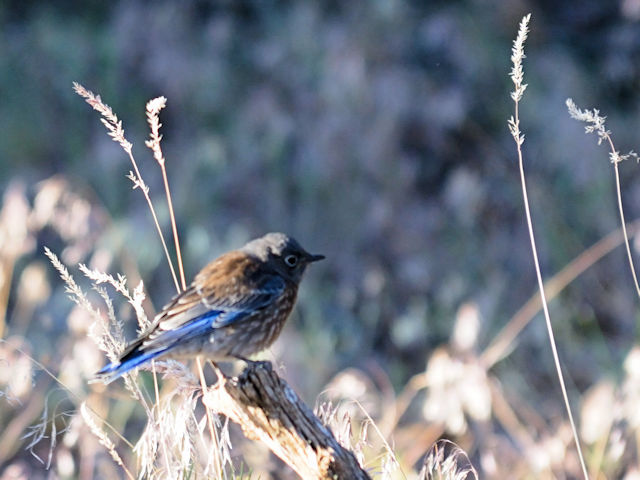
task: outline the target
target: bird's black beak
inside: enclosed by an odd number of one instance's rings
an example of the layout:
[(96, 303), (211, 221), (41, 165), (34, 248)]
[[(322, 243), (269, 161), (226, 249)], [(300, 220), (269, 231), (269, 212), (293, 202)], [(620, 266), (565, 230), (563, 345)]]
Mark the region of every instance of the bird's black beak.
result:
[(310, 255), (307, 257), (307, 261), (310, 263), (318, 261), (325, 259), (325, 256), (323, 255)]

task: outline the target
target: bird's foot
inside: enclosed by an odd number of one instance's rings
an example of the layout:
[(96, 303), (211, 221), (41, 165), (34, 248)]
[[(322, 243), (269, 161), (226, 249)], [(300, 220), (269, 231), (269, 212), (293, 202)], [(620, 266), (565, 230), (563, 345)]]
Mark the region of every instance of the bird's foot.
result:
[(270, 370), (272, 369), (272, 365), (270, 361), (265, 360), (259, 361), (251, 360), (247, 358), (242, 356), (236, 355), (235, 358), (244, 361), (247, 365), (252, 367), (253, 368), (258, 368), (262, 367), (267, 369)]

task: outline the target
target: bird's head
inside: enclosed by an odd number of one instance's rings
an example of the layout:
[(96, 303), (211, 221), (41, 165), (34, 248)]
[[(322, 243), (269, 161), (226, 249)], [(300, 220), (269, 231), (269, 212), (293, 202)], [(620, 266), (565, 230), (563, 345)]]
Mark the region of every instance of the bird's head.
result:
[(314, 255), (309, 253), (294, 239), (282, 233), (269, 233), (248, 243), (240, 250), (255, 257), (268, 264), (284, 277), (296, 283), (299, 283), (308, 264), (326, 258), (322, 255)]

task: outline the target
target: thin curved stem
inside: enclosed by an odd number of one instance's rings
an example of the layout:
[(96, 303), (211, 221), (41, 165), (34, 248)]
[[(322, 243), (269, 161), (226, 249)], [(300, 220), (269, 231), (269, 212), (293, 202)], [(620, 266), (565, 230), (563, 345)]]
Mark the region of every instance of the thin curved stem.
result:
[[(211, 409), (203, 402), (204, 407), (205, 405), (205, 412), (207, 417), (207, 421), (213, 445), (214, 469), (215, 469), (216, 478), (222, 478), (222, 468), (220, 463), (220, 459), (218, 454), (219, 450), (219, 442), (217, 433), (214, 427)], [(196, 357), (197, 368), (203, 394), (203, 399), (207, 391), (207, 387), (200, 356)]]
[[(143, 182), (139, 185), (144, 195), (151, 213), (166, 256), (174, 283), (177, 291), (180, 292), (180, 288), (175, 271), (159, 222), (148, 192), (148, 188)], [(130, 150), (127, 152), (134, 167), (137, 178), (141, 183), (143, 181), (139, 171), (137, 164)]]
[(518, 162), (520, 174), (522, 192), (528, 229), (538, 286), (554, 362), (570, 424), (577, 450), (584, 478), (588, 480), (589, 478), (571, 408), (562, 371), (553, 331), (538, 257), (529, 204), (523, 163), (522, 146), (525, 136), (521, 133), (519, 121), (519, 102), (527, 86), (523, 81), (524, 77), (522, 65), (522, 61), (525, 57), (524, 46), (528, 33), (528, 26), (531, 14), (527, 14), (521, 21), (516, 39), (513, 43), (512, 53), (511, 57), (513, 65), (510, 75), (515, 87), (511, 95), (514, 102), (514, 114), (508, 121), (508, 125), (517, 147)]
[[(623, 207), (621, 193), (619, 170), (618, 165), (620, 161), (614, 161), (614, 167), (616, 186), (617, 200), (621, 223), (625, 244), (626, 250), (631, 271), (637, 295), (640, 299), (640, 288), (637, 277), (631, 252), (626, 226), (626, 224)], [(612, 141), (609, 135), (607, 135), (607, 139), (610, 145), (612, 152), (616, 152)]]
[[(568, 416), (581, 466), (585, 479), (589, 478), (572, 412), (565, 384), (550, 317), (538, 257), (530, 211), (524, 171), (521, 147), (520, 143), (517, 143), (518, 158), (523, 198), (528, 229), (535, 269), (549, 339), (555, 366)], [(515, 106), (515, 116), (516, 122), (519, 122), (518, 113), (518, 104), (516, 101)]]
[(173, 207), (172, 199), (169, 187), (165, 164), (161, 162), (161, 167), (167, 200), (175, 246), (182, 289), (186, 290), (186, 284), (183, 264), (180, 245), (175, 218)]

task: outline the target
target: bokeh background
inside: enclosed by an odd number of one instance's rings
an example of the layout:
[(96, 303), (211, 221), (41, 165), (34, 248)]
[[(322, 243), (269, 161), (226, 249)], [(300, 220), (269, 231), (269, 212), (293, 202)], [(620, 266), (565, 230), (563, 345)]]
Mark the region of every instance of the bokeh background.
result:
[[(46, 437), (29, 451), (23, 433), (42, 418), (45, 400), (70, 413), (77, 402), (22, 353), (41, 361), (82, 399), (93, 394), (86, 381), (105, 359), (86, 337), (89, 319), (66, 298), (63, 283), (42, 253), (45, 245), (58, 254), (80, 280), (77, 263), (128, 276), (131, 287), (144, 280), (150, 315), (176, 291), (145, 202), (125, 176), (131, 168), (127, 155), (105, 133), (98, 116), (71, 89), (74, 80), (102, 96), (121, 119), (168, 235), (168, 217), (160, 170), (143, 143), (148, 134), (144, 112), (146, 100), (163, 94), (169, 103), (161, 115), (164, 149), (188, 277), (217, 255), (267, 231), (287, 231), (311, 251), (328, 256), (305, 276), (297, 309), (280, 339), (266, 355), (311, 406), (321, 396), (368, 399), (372, 417), (383, 424), (404, 472), (410, 479), (432, 442), (442, 435), (460, 443), (484, 478), (571, 478), (578, 474), (542, 316), (538, 314), (492, 365), (483, 364), (481, 355), (536, 290), (514, 144), (505, 123), (512, 113), (509, 50), (523, 14), (533, 13), (524, 70), (527, 89), (520, 109), (528, 187), (544, 277), (549, 279), (589, 247), (619, 227), (613, 172), (607, 150), (568, 116), (564, 102), (571, 96), (579, 106), (600, 108), (619, 150), (637, 149), (640, 124), (640, 0), (566, 2), (481, 0), (408, 2), (388, 0), (338, 2), (210, 1), (169, 1), (0, 2), (0, 188), (2, 192), (0, 299), (3, 342), (0, 348), (0, 478), (88, 478), (121, 474), (95, 441), (91, 455), (81, 448), (82, 425), (59, 435), (48, 471), (32, 453), (47, 461), (51, 445)], [(600, 259), (551, 301), (550, 308), (571, 397), (580, 425), (589, 425), (588, 399), (595, 403), (595, 433), (583, 430), (589, 464), (605, 478), (638, 478), (638, 397), (638, 302), (622, 246)], [(640, 213), (638, 164), (621, 164), (622, 195), (630, 222)], [(282, 465), (266, 456), (262, 468), (246, 460), (262, 478), (291, 478)], [(122, 398), (127, 437), (135, 440), (143, 425)], [(132, 337), (136, 332), (132, 311), (121, 301), (116, 306)], [(388, 415), (406, 397), (412, 400), (389, 424)]]

